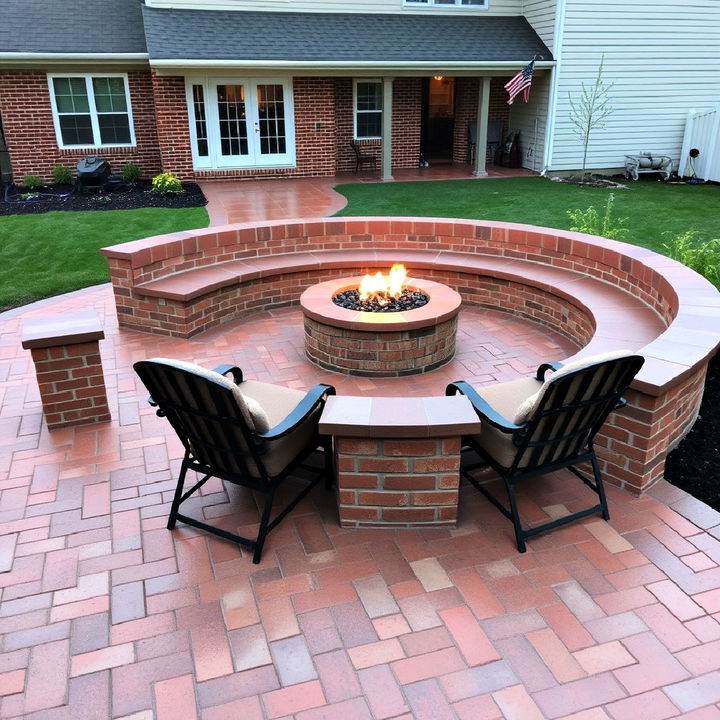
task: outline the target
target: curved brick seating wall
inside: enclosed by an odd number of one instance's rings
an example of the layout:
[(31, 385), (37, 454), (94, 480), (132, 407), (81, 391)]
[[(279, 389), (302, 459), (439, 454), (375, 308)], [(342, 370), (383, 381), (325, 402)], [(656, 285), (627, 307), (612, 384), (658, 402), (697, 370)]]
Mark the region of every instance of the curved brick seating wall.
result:
[(609, 481), (639, 493), (662, 476), (666, 452), (694, 422), (702, 394), (707, 362), (720, 341), (716, 330), (720, 316), (720, 296), (710, 282), (676, 262), (645, 249), (587, 235), (516, 224), (483, 221), (398, 218), (335, 218), (324, 220), (248, 224), (196, 230), (149, 238), (103, 249), (109, 263), (120, 325), (140, 330), (187, 338), (221, 323), (251, 313), (297, 303), (303, 290), (313, 283), (404, 262), (412, 274), (448, 284), (462, 294), (463, 302), (503, 309), (552, 326), (578, 342), (584, 355), (624, 346), (643, 354), (647, 360), (628, 396), (629, 408), (613, 416), (597, 443)]

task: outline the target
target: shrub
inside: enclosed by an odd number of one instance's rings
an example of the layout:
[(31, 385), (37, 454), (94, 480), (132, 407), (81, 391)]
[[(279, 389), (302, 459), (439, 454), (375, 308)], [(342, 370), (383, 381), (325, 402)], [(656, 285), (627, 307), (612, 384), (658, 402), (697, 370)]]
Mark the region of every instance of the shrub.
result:
[(183, 191), (180, 179), (172, 173), (162, 173), (152, 178), (152, 191), (162, 194), (171, 193), (179, 193)]
[(570, 230), (605, 237), (622, 241), (629, 231), (624, 226), (629, 218), (615, 218), (614, 213), (614, 194), (610, 193), (603, 213), (601, 216), (595, 207), (591, 206), (584, 210), (579, 209), (566, 211), (568, 215), (574, 224)]
[(37, 189), (43, 187), (44, 185), (43, 179), (39, 175), (28, 174), (23, 177), (23, 183), (27, 188), (32, 189)]
[(53, 182), (60, 185), (68, 185), (72, 184), (73, 178), (73, 174), (71, 169), (62, 165), (55, 165), (52, 170)]
[(705, 277), (720, 289), (720, 239), (713, 239), (704, 243), (697, 240), (695, 232), (689, 231), (669, 239), (667, 243), (663, 243), (663, 247), (667, 252), (668, 256), (689, 267)]
[(138, 181), (141, 177), (141, 172), (139, 167), (135, 163), (129, 162), (123, 165), (121, 173), (124, 180), (129, 183), (134, 183)]

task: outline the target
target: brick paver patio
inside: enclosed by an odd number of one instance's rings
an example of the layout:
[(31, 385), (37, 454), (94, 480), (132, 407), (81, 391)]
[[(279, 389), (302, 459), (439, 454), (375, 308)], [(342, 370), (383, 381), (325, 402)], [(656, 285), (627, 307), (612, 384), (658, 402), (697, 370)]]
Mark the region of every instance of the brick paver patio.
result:
[[(321, 380), (336, 384), (339, 393), (373, 395), (439, 394), (450, 379), (489, 383), (531, 372), (539, 362), (568, 354), (571, 349), (564, 338), (499, 313), (466, 308), (461, 315), (457, 356), (449, 366), (425, 376), (400, 379), (352, 378), (326, 374), (303, 360), (301, 311), (294, 309), (259, 315), (183, 341), (118, 329), (110, 286), (100, 286), (0, 315), (0, 717), (40, 719), (213, 720), (368, 720), (605, 719), (720, 718), (720, 514), (663, 482), (640, 500), (610, 487), (610, 524), (595, 517), (532, 539), (524, 556), (515, 551), (511, 525), (471, 488), (462, 488), (459, 526), (451, 530), (346, 530), (339, 528), (334, 495), (318, 489), (271, 534), (260, 566), (235, 546), (181, 525), (171, 533), (164, 526), (182, 449), (165, 422), (154, 415), (132, 370), (133, 361), (160, 354), (210, 365), (235, 361), (249, 377), (305, 388)], [(20, 349), (20, 331), (24, 318), (94, 309), (107, 335), (100, 343), (112, 422), (47, 432), (29, 351)], [(343, 205), (328, 179), (211, 185), (211, 223), (328, 214)], [(537, 520), (573, 507), (583, 489), (559, 476), (544, 477), (520, 498), (524, 517)], [(206, 488), (195, 509), (209, 517), (231, 516), (240, 529), (258, 521), (252, 497), (216, 483)], [(416, 171), (403, 180), (430, 175)]]
[[(227, 325), (187, 341), (118, 330), (110, 286), (102, 286), (0, 315), (0, 634), (0, 714), (1, 718), (166, 720), (240, 718), (246, 720), (483, 719), (720, 718), (720, 514), (663, 482), (641, 499), (610, 488), (611, 523), (592, 518), (530, 540), (526, 555), (515, 552), (511, 525), (470, 487), (461, 492), (459, 527), (451, 530), (344, 530), (338, 527), (334, 496), (319, 488), (271, 534), (260, 566), (235, 546), (183, 526), (171, 533), (164, 528), (181, 449), (165, 421), (155, 417), (131, 368), (133, 362), (155, 354), (190, 359), (208, 366), (234, 361), (251, 377), (304, 388), (319, 381), (332, 381), (341, 393), (370, 395), (439, 394), (447, 381), (462, 378), (484, 383), (526, 374), (542, 360), (564, 356), (571, 349), (561, 337), (501, 314), (474, 309), (462, 311), (457, 356), (450, 366), (425, 376), (394, 380), (357, 379), (324, 374), (302, 358), (300, 311), (292, 308)], [(67, 312), (94, 309), (103, 322), (107, 339), (100, 341), (112, 422), (47, 432), (29, 353), (19, 347), (22, 319), (47, 312)], [(559, 475), (543, 478), (520, 499), (526, 518), (543, 518), (575, 504), (582, 490)], [(208, 517), (231, 516), (240, 528), (257, 522), (252, 497), (214, 482), (195, 506)]]

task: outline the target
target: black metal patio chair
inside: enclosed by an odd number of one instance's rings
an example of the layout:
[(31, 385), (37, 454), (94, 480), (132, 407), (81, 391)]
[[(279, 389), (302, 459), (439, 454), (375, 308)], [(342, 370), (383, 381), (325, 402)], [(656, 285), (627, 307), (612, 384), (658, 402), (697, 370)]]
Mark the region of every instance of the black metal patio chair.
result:
[(377, 156), (374, 154), (363, 153), (360, 145), (354, 140), (350, 141), (356, 160), (355, 172), (357, 173), (365, 165), (371, 165), (374, 171), (376, 169), (377, 161)]
[[(481, 433), (463, 439), (464, 447), (461, 474), (495, 505), (513, 523), (518, 550), (525, 553), (526, 538), (597, 512), (607, 521), (609, 514), (603, 483), (593, 444), (596, 434), (612, 411), (627, 404), (622, 395), (643, 364), (645, 359), (626, 350), (567, 363), (545, 363), (539, 366), (536, 376), (476, 389), (466, 382), (458, 381), (447, 386), (446, 394), (464, 394), (469, 398), (482, 422)], [(522, 527), (515, 491), (516, 485), (526, 479), (563, 468), (567, 469), (597, 493), (599, 502), (593, 506), (530, 528)], [(504, 482), (509, 507), (503, 504), (473, 473), (488, 466), (495, 470)], [(576, 466), (588, 462), (592, 469), (592, 480)], [(548, 370), (554, 371), (546, 379)]]
[[(149, 403), (157, 409), (157, 415), (168, 419), (185, 449), (167, 527), (172, 530), (178, 520), (248, 547), (253, 550), (253, 563), (259, 563), (266, 536), (307, 494), (324, 477), (328, 488), (332, 481), (332, 462), (329, 440), (318, 435), (318, 421), (327, 396), (335, 393), (333, 386), (321, 384), (306, 392), (254, 380), (243, 380), (241, 369), (225, 364), (211, 371), (189, 362), (160, 358), (135, 362), (134, 369), (150, 393)], [(247, 538), (181, 513), (179, 507), (207, 482), (213, 476), (264, 495), (257, 537)], [(276, 490), (290, 475), (304, 475), (301, 490), (270, 520)], [(189, 469), (203, 476), (188, 491), (183, 490)], [(307, 462), (317, 450), (324, 454), (320, 465)]]

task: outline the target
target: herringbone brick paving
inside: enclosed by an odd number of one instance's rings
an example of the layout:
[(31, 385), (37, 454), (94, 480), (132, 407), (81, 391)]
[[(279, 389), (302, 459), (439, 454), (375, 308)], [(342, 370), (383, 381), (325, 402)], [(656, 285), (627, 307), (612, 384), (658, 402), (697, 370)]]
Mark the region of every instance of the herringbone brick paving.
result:
[[(300, 312), (290, 309), (230, 324), (187, 341), (117, 330), (110, 287), (105, 286), (0, 315), (0, 717), (5, 718), (71, 718), (300, 720), (558, 718), (585, 720), (636, 718), (720, 718), (720, 515), (664, 482), (640, 500), (610, 488), (611, 522), (592, 518), (531, 539), (526, 555), (515, 552), (510, 524), (470, 487), (462, 490), (457, 530), (344, 530), (338, 526), (333, 495), (318, 489), (271, 534), (260, 566), (236, 546), (180, 525), (172, 534), (164, 528), (181, 449), (166, 423), (153, 414), (131, 368), (133, 361), (158, 354), (189, 359), (208, 366), (234, 361), (251, 377), (303, 388), (320, 381), (333, 382), (343, 394), (441, 394), (447, 381), (464, 378), (483, 384), (531, 372), (538, 363), (573, 351), (563, 338), (501, 314), (472, 309), (462, 312), (457, 358), (447, 367), (426, 376), (404, 379), (352, 379), (320, 372), (302, 358)], [(100, 343), (113, 422), (47, 432), (29, 353), (20, 348), (19, 333), (24, 316), (92, 308), (102, 317), (107, 338)], [(542, 478), (520, 498), (524, 517), (535, 521), (577, 506), (584, 491), (560, 474)], [(258, 521), (253, 497), (215, 482), (195, 502), (194, 511), (243, 529)]]

